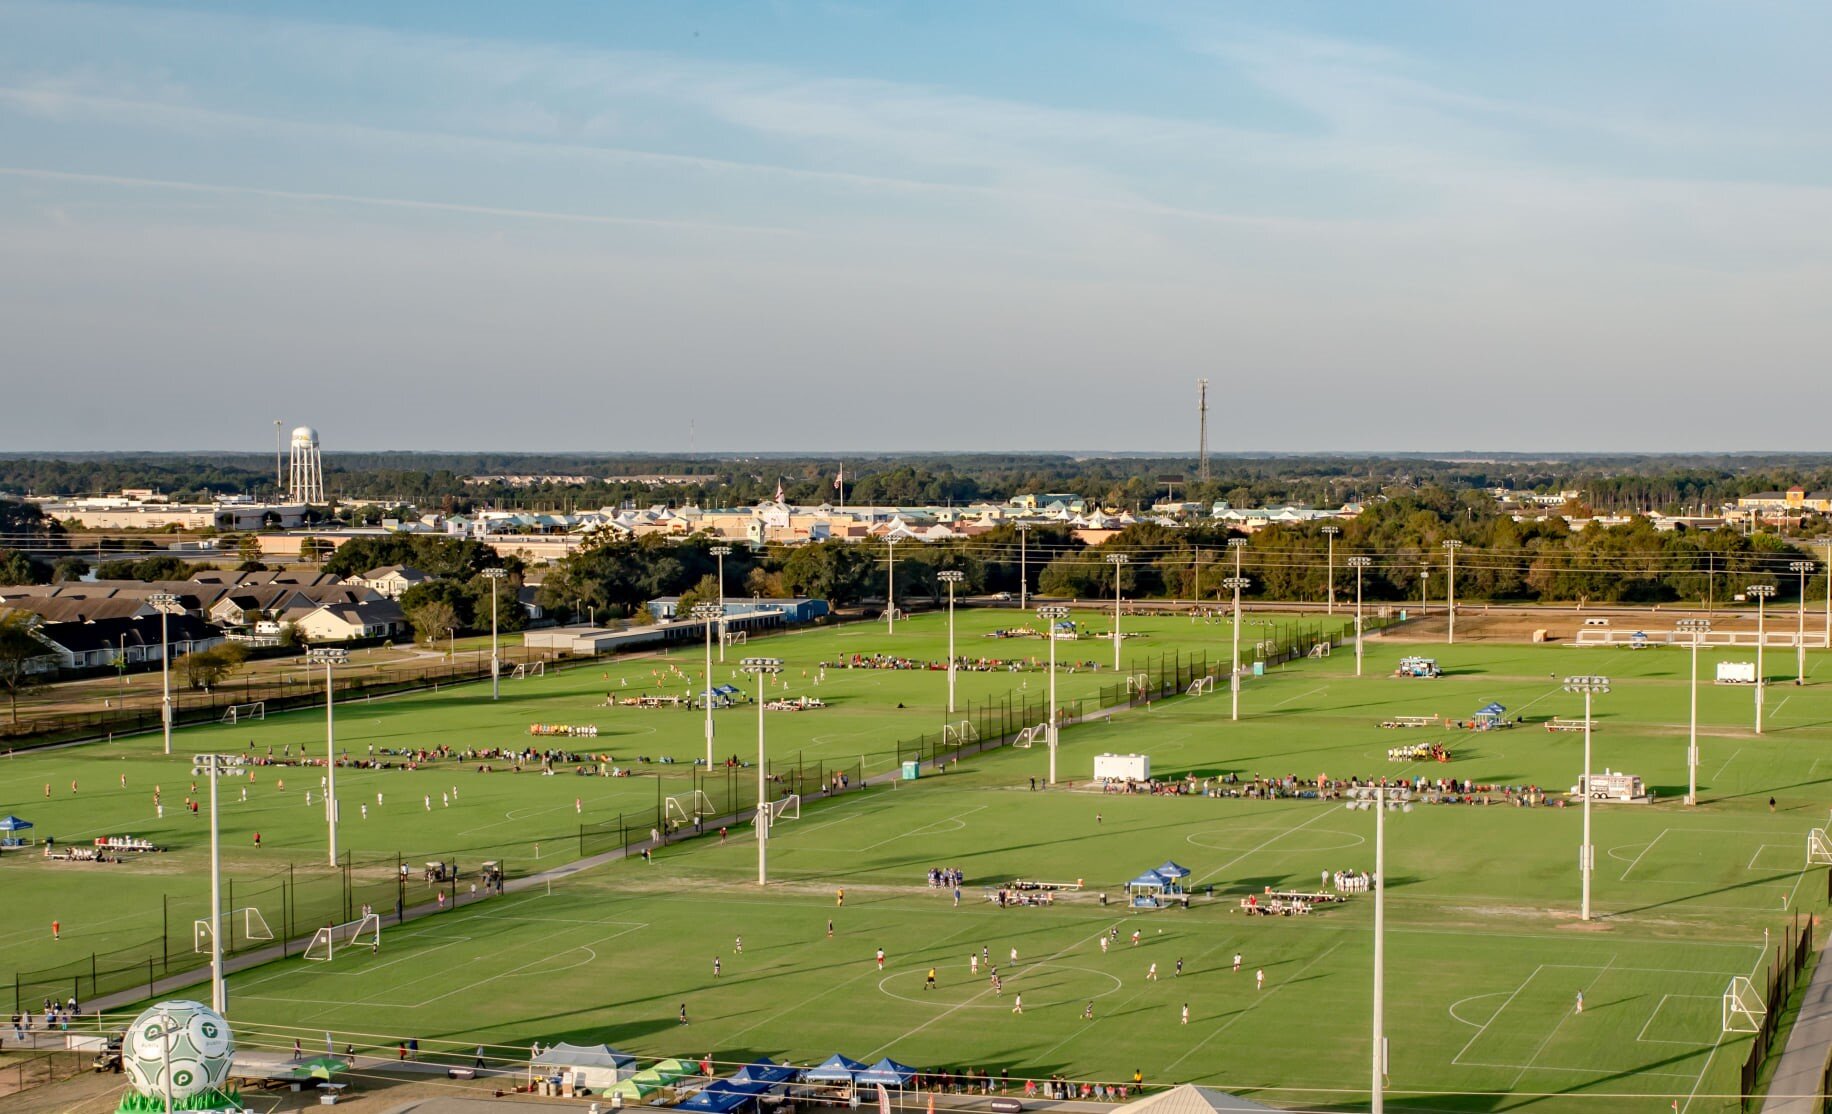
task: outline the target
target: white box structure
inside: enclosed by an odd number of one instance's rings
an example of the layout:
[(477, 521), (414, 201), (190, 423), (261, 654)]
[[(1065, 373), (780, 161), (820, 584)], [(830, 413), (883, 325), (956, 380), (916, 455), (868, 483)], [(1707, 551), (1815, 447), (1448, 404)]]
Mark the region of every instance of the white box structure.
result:
[(1133, 754), (1123, 755), (1108, 753), (1095, 756), (1093, 776), (1096, 781), (1131, 781), (1144, 782), (1150, 780), (1150, 759), (1147, 755)]
[(1716, 683), (1725, 684), (1756, 684), (1755, 664), (1751, 662), (1719, 662), (1716, 667)]

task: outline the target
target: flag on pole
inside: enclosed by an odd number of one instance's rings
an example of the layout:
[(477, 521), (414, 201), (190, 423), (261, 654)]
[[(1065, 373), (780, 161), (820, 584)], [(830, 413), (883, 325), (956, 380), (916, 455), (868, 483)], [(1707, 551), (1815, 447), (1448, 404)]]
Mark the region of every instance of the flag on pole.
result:
[(841, 465), (836, 474), (833, 486), (837, 490), (843, 490), (843, 465)]
[(883, 1084), (876, 1084), (878, 1099), (879, 1114), (892, 1114), (890, 1098), (888, 1092)]
[(779, 503), (784, 502), (785, 497), (783, 488), (780, 478), (775, 491), (775, 501)]

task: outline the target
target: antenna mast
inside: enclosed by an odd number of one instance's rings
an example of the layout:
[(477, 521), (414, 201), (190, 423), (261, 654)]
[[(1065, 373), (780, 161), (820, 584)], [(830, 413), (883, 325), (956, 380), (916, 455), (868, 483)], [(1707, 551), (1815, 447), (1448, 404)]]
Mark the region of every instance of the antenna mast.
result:
[(1199, 451), (1198, 472), (1199, 480), (1206, 482), (1209, 478), (1209, 458), (1207, 432), (1207, 389), (1209, 381), (1207, 378), (1198, 378), (1199, 413)]

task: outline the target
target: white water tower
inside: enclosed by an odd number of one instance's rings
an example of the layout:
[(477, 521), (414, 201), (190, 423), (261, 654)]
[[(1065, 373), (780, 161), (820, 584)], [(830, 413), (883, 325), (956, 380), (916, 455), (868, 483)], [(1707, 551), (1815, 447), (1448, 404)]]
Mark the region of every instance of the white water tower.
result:
[(302, 426), (294, 429), (291, 434), (289, 500), (308, 505), (325, 503), (319, 437), (314, 427)]

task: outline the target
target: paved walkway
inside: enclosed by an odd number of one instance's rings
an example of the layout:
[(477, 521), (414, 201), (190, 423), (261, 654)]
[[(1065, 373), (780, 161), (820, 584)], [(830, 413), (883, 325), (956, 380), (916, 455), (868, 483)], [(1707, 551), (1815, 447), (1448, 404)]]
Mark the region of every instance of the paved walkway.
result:
[[(1824, 951), (1826, 941), (1822, 938), (1819, 960), (1769, 1086), (1762, 1110), (1763, 1114), (1819, 1114), (1822, 1108), (1821, 1088), (1828, 1054), (1832, 1049), (1832, 965)], [(1771, 1003), (1771, 1008), (1779, 1008), (1782, 1003)]]

